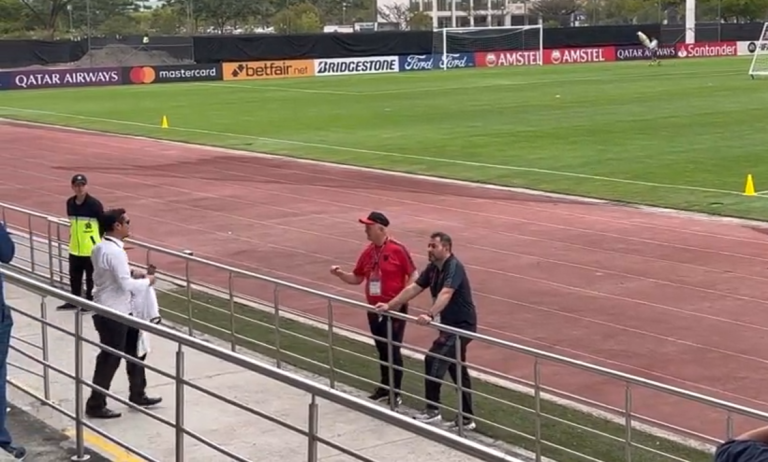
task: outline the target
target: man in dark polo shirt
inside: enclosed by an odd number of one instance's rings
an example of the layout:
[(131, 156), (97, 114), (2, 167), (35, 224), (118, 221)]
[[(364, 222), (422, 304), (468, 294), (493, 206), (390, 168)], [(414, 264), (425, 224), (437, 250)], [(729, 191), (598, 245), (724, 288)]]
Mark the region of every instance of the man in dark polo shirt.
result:
[(768, 426), (755, 429), (726, 442), (719, 446), (715, 455), (715, 462), (768, 462)]
[[(331, 273), (347, 284), (358, 285), (365, 282), (365, 293), (367, 302), (371, 305), (389, 301), (419, 276), (407, 247), (389, 236), (388, 227), (390, 223), (387, 217), (379, 212), (371, 212), (366, 218), (362, 218), (358, 221), (365, 225), (366, 236), (370, 242), (360, 255), (355, 267), (351, 273), (343, 271), (339, 266), (332, 266)], [(398, 406), (401, 402), (400, 392), (403, 375), (403, 362), (400, 345), (403, 341), (406, 321), (392, 318), (392, 357), (391, 361), (394, 366), (393, 377), (394, 384), (390, 384), (388, 334), (387, 317), (372, 311), (367, 313), (371, 335), (385, 340), (374, 339), (380, 363), (380, 385), (368, 398), (376, 401), (389, 400), (389, 390), (391, 386), (394, 390), (394, 407)], [(408, 308), (407, 304), (402, 304), (399, 308), (399, 312), (407, 314)]]
[[(438, 317), (441, 324), (458, 329), (476, 333), (477, 319), (470, 283), (463, 265), (452, 253), (452, 238), (443, 232), (435, 232), (430, 237), (428, 248), (429, 264), (414, 283), (410, 285), (388, 303), (379, 303), (376, 310), (383, 311), (393, 309), (413, 299), (428, 288), (433, 301), (427, 313), (419, 316), (417, 322), (422, 325), (427, 325)], [(441, 419), (440, 402), (441, 382), (447, 370), (454, 383), (458, 383), (457, 365), (445, 358), (456, 359), (457, 347), (458, 343), (462, 363), (466, 363), (466, 352), (470, 339), (453, 334), (441, 331), (433, 343), (425, 360), (425, 398), (427, 402), (426, 409), (415, 418), (423, 422), (434, 422)], [(467, 368), (462, 366), (461, 375), (463, 426), (464, 430), (473, 430), (476, 425), (472, 417), (473, 413), (470, 375)], [(452, 423), (454, 427), (458, 426), (458, 419)]]

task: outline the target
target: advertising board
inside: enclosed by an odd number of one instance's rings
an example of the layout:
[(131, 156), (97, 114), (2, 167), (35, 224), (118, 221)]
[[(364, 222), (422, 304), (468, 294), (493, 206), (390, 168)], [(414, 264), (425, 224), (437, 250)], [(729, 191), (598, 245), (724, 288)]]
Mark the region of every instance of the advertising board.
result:
[(688, 44), (682, 43), (677, 44), (676, 48), (678, 58), (695, 58), (712, 57), (737, 56), (737, 42), (733, 41), (731, 42), (710, 42), (692, 43)]
[(742, 56), (751, 55), (757, 51), (758, 45), (762, 54), (768, 52), (768, 43), (764, 42), (760, 45), (758, 41), (741, 41), (737, 43), (737, 55)]
[[(620, 46), (616, 47), (616, 61), (646, 60), (650, 60), (651, 58), (650, 50), (646, 47), (641, 45), (635, 45), (631, 46)], [(674, 45), (661, 45), (658, 49), (658, 57), (662, 59), (677, 58), (677, 52)]]
[(127, 84), (142, 84), (207, 81), (212, 81), (223, 80), (222, 75), (222, 70), (220, 64), (193, 64), (190, 65), (139, 66), (127, 68), (123, 68), (123, 82)]
[(611, 62), (616, 60), (616, 47), (588, 47), (586, 48), (552, 49), (544, 49), (543, 64), (548, 65), (606, 62)]
[(11, 88), (11, 83), (12, 81), (11, 76), (9, 72), (0, 72), (0, 90), (6, 90)]
[(320, 76), (343, 75), (381, 73), (399, 72), (399, 60), (397, 56), (382, 56), (380, 57), (346, 58), (324, 59), (318, 59), (314, 60), (315, 66), (315, 75)]
[(257, 80), (302, 77), (309, 77), (314, 75), (314, 60), (285, 60), (283, 61), (269, 61), (247, 62), (222, 63), (222, 72), (223, 80), (228, 81)]
[(102, 86), (118, 85), (122, 83), (122, 73), (120, 68), (93, 68), (71, 69), (42, 69), (7, 72), (0, 80), (8, 83), (10, 89), (33, 89), (67, 87)]
[(475, 62), (478, 67), (495, 67), (526, 66), (541, 65), (541, 53), (537, 50), (513, 50), (511, 51), (500, 51), (475, 53)]
[(467, 68), (475, 67), (474, 53), (451, 53), (446, 55), (440, 54), (404, 55), (399, 57), (399, 72), (429, 70), (439, 70), (444, 68), (448, 69)]

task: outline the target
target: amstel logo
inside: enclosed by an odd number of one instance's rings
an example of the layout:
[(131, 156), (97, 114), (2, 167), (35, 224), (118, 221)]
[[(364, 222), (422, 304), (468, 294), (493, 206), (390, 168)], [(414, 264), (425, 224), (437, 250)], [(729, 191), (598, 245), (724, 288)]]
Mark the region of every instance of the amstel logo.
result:
[(156, 78), (156, 71), (151, 67), (135, 67), (131, 69), (129, 74), (131, 83), (138, 84), (149, 84), (154, 82)]

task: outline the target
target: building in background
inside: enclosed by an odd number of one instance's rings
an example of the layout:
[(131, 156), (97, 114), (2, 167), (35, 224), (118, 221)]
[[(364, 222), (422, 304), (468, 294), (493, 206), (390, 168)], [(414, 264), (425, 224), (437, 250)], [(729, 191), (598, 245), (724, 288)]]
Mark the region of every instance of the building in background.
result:
[(380, 11), (404, 10), (402, 11), (419, 11), (423, 12), (431, 17), (433, 28), (461, 27), (493, 27), (525, 24), (528, 19), (530, 5), (536, 0), (396, 0), (377, 0), (377, 6)]

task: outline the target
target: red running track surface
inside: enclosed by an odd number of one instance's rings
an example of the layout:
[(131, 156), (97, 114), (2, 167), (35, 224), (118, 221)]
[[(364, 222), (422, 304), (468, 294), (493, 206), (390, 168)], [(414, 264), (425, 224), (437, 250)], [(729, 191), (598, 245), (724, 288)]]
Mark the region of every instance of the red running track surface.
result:
[[(21, 124), (0, 123), (0, 200), (64, 217), (71, 174), (83, 172), (90, 178), (90, 191), (108, 206), (126, 207), (133, 219), (135, 238), (175, 249), (192, 249), (199, 256), (361, 301), (361, 287), (344, 287), (327, 271), (332, 264), (351, 268), (366, 239), (357, 218), (377, 209), (389, 215), (395, 237), (410, 246), (419, 266), (426, 265), (426, 241), (431, 231), (441, 230), (453, 235), (457, 255), (466, 264), (474, 289), (482, 333), (763, 410), (768, 410), (762, 391), (768, 372), (768, 319), (765, 293), (768, 280), (768, 236), (753, 228), (730, 221), (707, 219), (604, 203), (579, 201), (277, 158), (243, 155), (216, 149)], [(662, 421), (724, 439), (726, 426), (725, 413), (656, 392), (634, 388), (633, 411)], [(620, 382), (548, 363), (542, 367), (542, 384), (616, 407), (623, 407), (625, 388)], [(470, 362), (522, 379), (532, 380), (532, 359), (475, 343), (470, 348)], [(325, 318), (326, 302), (297, 294), (282, 293), (285, 305)], [(264, 283), (236, 280), (236, 290), (271, 301), (273, 288)], [(365, 316), (357, 310), (336, 308), (335, 322), (366, 330)], [(425, 348), (431, 340), (432, 331), (414, 326), (408, 329), (406, 342)], [(224, 286), (227, 276), (193, 266), (193, 278)], [(737, 433), (755, 424), (736, 418)], [(168, 262), (168, 271), (181, 273), (178, 263)], [(417, 300), (416, 307), (428, 304), (426, 297)]]

